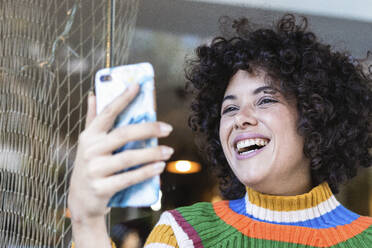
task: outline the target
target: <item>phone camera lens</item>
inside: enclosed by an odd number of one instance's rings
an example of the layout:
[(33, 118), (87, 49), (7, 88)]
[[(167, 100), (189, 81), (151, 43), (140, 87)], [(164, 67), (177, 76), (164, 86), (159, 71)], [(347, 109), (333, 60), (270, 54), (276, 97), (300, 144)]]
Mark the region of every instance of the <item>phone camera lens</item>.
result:
[(112, 80), (112, 79), (111, 75), (103, 75), (100, 77), (100, 81), (103, 82), (107, 82)]

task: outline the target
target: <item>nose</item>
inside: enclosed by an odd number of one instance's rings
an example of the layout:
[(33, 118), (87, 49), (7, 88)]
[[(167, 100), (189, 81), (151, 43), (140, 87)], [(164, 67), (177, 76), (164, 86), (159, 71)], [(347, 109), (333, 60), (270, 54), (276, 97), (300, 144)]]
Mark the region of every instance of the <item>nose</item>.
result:
[(257, 119), (251, 111), (247, 110), (239, 112), (235, 115), (234, 124), (235, 129), (244, 129), (250, 126), (255, 126), (258, 124), (258, 120)]

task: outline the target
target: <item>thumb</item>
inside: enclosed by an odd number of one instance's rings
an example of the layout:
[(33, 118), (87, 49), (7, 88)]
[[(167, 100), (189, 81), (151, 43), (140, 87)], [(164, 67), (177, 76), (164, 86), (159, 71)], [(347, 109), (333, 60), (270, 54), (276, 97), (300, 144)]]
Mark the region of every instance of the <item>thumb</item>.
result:
[(92, 90), (91, 92), (90, 90), (87, 101), (88, 104), (87, 109), (87, 113), (85, 125), (85, 128), (87, 128), (96, 116), (96, 98)]

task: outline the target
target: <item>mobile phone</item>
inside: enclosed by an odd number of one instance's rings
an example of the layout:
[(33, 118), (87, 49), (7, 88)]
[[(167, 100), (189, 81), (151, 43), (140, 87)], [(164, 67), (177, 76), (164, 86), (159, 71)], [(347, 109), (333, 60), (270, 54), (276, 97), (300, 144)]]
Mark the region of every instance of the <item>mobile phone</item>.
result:
[[(137, 82), (140, 86), (140, 91), (134, 100), (120, 113), (115, 121), (113, 129), (121, 126), (156, 121), (155, 85), (154, 84), (154, 71), (151, 63), (144, 63), (134, 64), (102, 69), (98, 71), (95, 76), (96, 108), (98, 114), (130, 85)], [(116, 193), (110, 200), (108, 204), (109, 207), (138, 207), (149, 206), (155, 203), (158, 199), (160, 187), (160, 180), (158, 175), (152, 178)], [(158, 143), (156, 137), (149, 139), (130, 142), (114, 152), (115, 153), (121, 152), (128, 149), (139, 149), (149, 147), (157, 146)], [(130, 169), (138, 168), (139, 165)]]

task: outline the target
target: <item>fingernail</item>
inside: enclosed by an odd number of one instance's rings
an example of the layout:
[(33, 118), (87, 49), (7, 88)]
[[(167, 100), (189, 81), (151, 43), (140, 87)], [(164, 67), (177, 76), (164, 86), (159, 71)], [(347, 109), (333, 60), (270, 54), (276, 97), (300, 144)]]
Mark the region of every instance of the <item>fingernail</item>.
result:
[(165, 165), (165, 162), (159, 162), (154, 164), (154, 169), (159, 171), (163, 171), (165, 167), (166, 163)]
[(173, 127), (172, 126), (165, 123), (160, 123), (160, 128), (162, 133), (168, 133), (172, 131), (173, 129)]
[(174, 153), (174, 149), (169, 147), (162, 147), (162, 152), (164, 156), (168, 156)]

